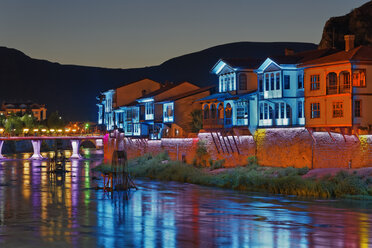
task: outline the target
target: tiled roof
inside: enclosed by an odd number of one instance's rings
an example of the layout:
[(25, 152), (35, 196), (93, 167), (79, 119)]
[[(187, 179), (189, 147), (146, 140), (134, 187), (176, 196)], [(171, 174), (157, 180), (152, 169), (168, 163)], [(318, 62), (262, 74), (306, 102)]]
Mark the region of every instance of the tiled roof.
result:
[(169, 101), (175, 101), (179, 99), (180, 99), (197, 94), (203, 92), (207, 91), (215, 87), (216, 86), (208, 86), (199, 89), (187, 92), (162, 100), (162, 102)]
[(2, 105), (3, 108), (6, 109), (40, 109), (41, 107), (45, 107), (45, 105), (41, 104), (39, 104), (31, 102), (3, 102)]
[(296, 53), (292, 55), (289, 55), (275, 56), (271, 58), (274, 61), (279, 64), (298, 64), (303, 63), (307, 61), (316, 59), (333, 54), (337, 52), (337, 50), (333, 49), (316, 49), (318, 50), (313, 50)]
[(335, 62), (344, 61), (372, 61), (372, 47), (368, 46), (360, 46), (355, 48), (348, 51), (342, 51), (323, 57), (311, 60), (308, 60), (302, 63), (302, 65), (321, 64), (331, 63)]
[(180, 83), (175, 84), (173, 83), (169, 83), (161, 86), (161, 88), (159, 89), (144, 95), (137, 99), (141, 99), (153, 97), (164, 92), (173, 88), (180, 85), (181, 84), (186, 82), (182, 82)]
[(221, 60), (230, 66), (234, 68), (241, 69), (255, 69), (263, 62), (262, 59), (246, 58), (222, 58)]

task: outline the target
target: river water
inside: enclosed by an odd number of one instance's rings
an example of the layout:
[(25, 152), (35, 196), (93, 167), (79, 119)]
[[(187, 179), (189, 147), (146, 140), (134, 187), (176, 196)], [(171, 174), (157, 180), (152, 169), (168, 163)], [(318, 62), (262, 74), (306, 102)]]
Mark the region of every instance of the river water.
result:
[[(84, 150), (85, 156), (91, 160), (67, 162), (69, 172), (63, 180), (55, 180), (47, 174), (48, 161), (26, 161), (30, 154), (22, 154), (9, 157), (15, 159), (0, 162), (0, 247), (281, 247), (372, 247), (372, 203), (353, 201), (303, 199), (258, 193), (245, 193), (186, 184), (145, 180), (135, 180), (139, 190), (131, 192), (127, 201), (123, 193), (109, 193), (93, 189), (98, 185), (102, 185), (102, 180), (91, 172), (91, 168), (99, 164), (103, 154), (99, 151)], [(43, 153), (47, 157), (53, 153)], [(66, 156), (71, 154), (66, 150)]]

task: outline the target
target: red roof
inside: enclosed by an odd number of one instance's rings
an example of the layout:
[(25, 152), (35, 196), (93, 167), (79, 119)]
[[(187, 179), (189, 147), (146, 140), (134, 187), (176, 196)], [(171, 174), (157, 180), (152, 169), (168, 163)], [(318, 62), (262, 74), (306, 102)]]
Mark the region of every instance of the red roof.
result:
[(348, 51), (341, 51), (328, 56), (312, 60), (308, 60), (300, 65), (311, 65), (322, 64), (338, 62), (345, 61), (372, 61), (372, 47), (368, 46), (360, 46), (355, 48)]

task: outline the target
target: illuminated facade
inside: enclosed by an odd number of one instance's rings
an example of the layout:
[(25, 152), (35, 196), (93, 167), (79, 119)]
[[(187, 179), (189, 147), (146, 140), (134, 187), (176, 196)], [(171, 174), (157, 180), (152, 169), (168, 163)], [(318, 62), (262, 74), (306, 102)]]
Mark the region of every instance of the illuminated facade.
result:
[(354, 36), (350, 35), (345, 35), (345, 50), (333, 54), (322, 58), (305, 62), (301, 66), (305, 73), (304, 81), (305, 87), (305, 102), (306, 128), (313, 130), (320, 130), (325, 129), (329, 132), (335, 130), (345, 133), (372, 132), (372, 114), (371, 110), (372, 102), (372, 65), (372, 47), (360, 46), (354, 49)]
[(31, 102), (3, 102), (0, 111), (0, 115), (3, 115), (7, 116), (13, 114), (22, 114), (20, 115), (28, 114), (32, 114), (38, 121), (45, 120), (46, 118), (46, 113), (47, 109), (46, 109), (45, 105)]
[(256, 71), (258, 78), (258, 127), (291, 126), (305, 126), (304, 103), (303, 70), (296, 67), (296, 64), (288, 63), (288, 57), (284, 56), (282, 60), (281, 58), (275, 59), (267, 58)]
[(130, 105), (138, 98), (153, 91), (160, 89), (161, 84), (152, 80), (148, 79), (143, 79), (143, 80), (132, 82), (122, 86), (115, 89), (111, 89), (101, 93), (99, 97), (97, 97), (98, 103), (97, 105), (98, 109), (98, 119), (97, 121), (99, 125), (104, 125), (107, 130), (112, 130), (116, 127), (120, 128), (124, 128), (124, 123), (123, 119), (117, 119), (123, 116), (119, 114), (124, 112), (126, 106)]
[[(165, 84), (159, 89), (143, 96), (137, 99), (129, 106), (122, 107), (115, 111), (117, 113), (116, 120), (121, 120), (125, 135), (131, 137), (147, 137), (151, 139), (159, 139), (163, 137), (186, 137), (190, 131), (190, 125), (191, 119), (190, 114), (193, 109), (197, 109), (200, 107), (194, 101), (209, 94), (210, 87), (202, 88), (187, 82), (176, 84)], [(118, 123), (119, 127), (122, 124)]]
[(259, 65), (259, 61), (254, 59), (220, 59), (214, 66), (210, 72), (218, 76), (218, 93), (206, 97), (198, 100), (202, 103), (203, 119), (203, 129), (207, 131), (222, 129), (230, 129), (234, 127), (247, 128), (251, 130), (257, 128), (257, 116), (255, 113), (257, 109), (257, 97), (256, 93), (257, 89), (257, 77), (253, 70)]

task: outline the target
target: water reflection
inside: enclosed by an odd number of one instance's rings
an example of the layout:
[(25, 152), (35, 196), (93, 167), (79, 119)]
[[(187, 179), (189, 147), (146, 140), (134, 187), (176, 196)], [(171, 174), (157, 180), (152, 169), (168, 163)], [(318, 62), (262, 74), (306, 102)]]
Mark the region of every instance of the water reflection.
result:
[[(127, 196), (122, 192), (109, 193), (94, 190), (95, 186), (102, 186), (102, 180), (95, 180), (90, 169), (100, 163), (102, 155), (86, 149), (83, 154), (89, 154), (90, 160), (79, 161), (75, 160), (66, 163), (66, 170), (70, 171), (59, 179), (47, 173), (49, 164), (45, 161), (12, 160), (0, 162), (0, 247), (30, 246), (35, 247), (44, 246), (81, 247), (85, 246), (114, 247), (134, 246), (139, 247), (320, 247), (371, 247), (371, 216), (372, 212), (370, 203), (335, 201), (314, 201), (260, 194), (244, 194), (238, 192), (201, 187), (195, 185), (137, 180), (136, 183), (140, 189), (131, 193), (128, 200), (124, 200)], [(45, 157), (52, 157), (54, 153), (47, 153)], [(22, 154), (18, 158), (29, 157)]]

